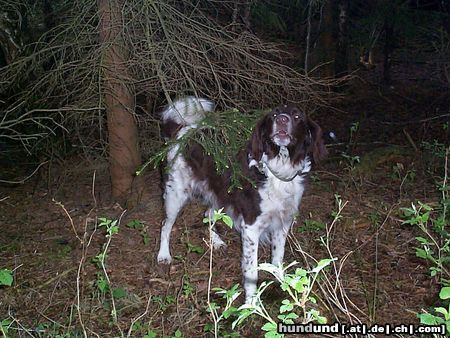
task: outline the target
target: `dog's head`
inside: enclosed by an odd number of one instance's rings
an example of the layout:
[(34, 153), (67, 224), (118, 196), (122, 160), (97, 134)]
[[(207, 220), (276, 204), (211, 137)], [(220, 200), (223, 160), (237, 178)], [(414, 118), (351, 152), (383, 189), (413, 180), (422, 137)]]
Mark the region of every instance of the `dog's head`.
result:
[(285, 146), (288, 150), (292, 164), (297, 164), (308, 156), (312, 159), (313, 163), (318, 163), (327, 153), (322, 137), (322, 131), (318, 124), (306, 116), (305, 113), (293, 105), (279, 105), (261, 119), (257, 124), (253, 132), (248, 151), (251, 158), (259, 161), (264, 153), (270, 159), (277, 156), (281, 148)]

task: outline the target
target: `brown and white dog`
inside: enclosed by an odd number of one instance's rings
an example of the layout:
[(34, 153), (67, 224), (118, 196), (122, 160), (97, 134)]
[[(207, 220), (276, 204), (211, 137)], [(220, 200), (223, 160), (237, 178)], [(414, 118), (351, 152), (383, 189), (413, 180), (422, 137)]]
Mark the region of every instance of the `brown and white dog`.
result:
[[(286, 238), (299, 208), (301, 199), (305, 188), (305, 179), (313, 164), (318, 162), (326, 154), (321, 128), (294, 105), (280, 105), (267, 114), (258, 122), (246, 147), (239, 152), (237, 156), (242, 173), (256, 184), (256, 188), (249, 182), (242, 182), (244, 189), (234, 189), (229, 193), (230, 171), (220, 176), (215, 169), (213, 158), (205, 154), (199, 144), (192, 144), (183, 152), (179, 152), (179, 146), (175, 144), (169, 152), (168, 157), (169, 166), (164, 194), (166, 218), (162, 227), (160, 248), (157, 258), (158, 262), (169, 264), (172, 260), (169, 247), (171, 229), (181, 209), (191, 197), (200, 197), (213, 209), (224, 208), (225, 212), (233, 218), (234, 226), (241, 234), (242, 246), (242, 266), (246, 303), (250, 303), (255, 295), (258, 276), (257, 270), (258, 242), (270, 243), (272, 251), (272, 264), (278, 265), (283, 262)], [(162, 130), (167, 137), (179, 138), (196, 125), (207, 113), (214, 110), (214, 102), (201, 98), (187, 97), (175, 101), (162, 112)], [(213, 232), (213, 241), (215, 249), (225, 245), (217, 233)]]

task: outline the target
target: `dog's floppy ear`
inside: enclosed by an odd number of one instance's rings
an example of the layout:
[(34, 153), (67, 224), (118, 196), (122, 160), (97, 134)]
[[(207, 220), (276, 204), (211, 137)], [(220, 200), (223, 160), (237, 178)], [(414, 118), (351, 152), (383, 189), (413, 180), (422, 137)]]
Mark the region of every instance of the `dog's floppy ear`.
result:
[(267, 116), (266, 116), (259, 120), (254, 129), (249, 143), (248, 148), (249, 157), (257, 161), (260, 161), (262, 156), (264, 152), (264, 143), (267, 136)]
[(308, 118), (307, 121), (308, 128), (311, 139), (310, 145), (309, 146), (308, 153), (312, 154), (312, 161), (316, 164), (323, 160), (328, 153), (323, 140), (321, 127), (315, 122), (312, 119)]

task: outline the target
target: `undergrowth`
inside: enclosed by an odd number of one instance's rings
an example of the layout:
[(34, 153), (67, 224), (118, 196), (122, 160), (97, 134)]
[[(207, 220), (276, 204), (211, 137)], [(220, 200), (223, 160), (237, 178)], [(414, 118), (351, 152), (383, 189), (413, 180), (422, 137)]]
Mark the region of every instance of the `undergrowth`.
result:
[(416, 256), (422, 258), (430, 264), (430, 277), (436, 281), (440, 287), (439, 296), (439, 305), (428, 309), (423, 309), (422, 313), (418, 314), (421, 323), (428, 325), (438, 325), (445, 324), (447, 328), (447, 332), (450, 333), (450, 272), (449, 268), (450, 264), (450, 217), (449, 213), (450, 201), (450, 187), (448, 184), (448, 159), (450, 151), (450, 147), (446, 149), (432, 147), (434, 155), (444, 159), (444, 175), (437, 183), (438, 189), (440, 193), (440, 199), (437, 206), (432, 206), (429, 204), (420, 202), (412, 203), (410, 208), (402, 208), (404, 215), (404, 224), (408, 224), (418, 228), (422, 235), (415, 237), (419, 245), (416, 249)]

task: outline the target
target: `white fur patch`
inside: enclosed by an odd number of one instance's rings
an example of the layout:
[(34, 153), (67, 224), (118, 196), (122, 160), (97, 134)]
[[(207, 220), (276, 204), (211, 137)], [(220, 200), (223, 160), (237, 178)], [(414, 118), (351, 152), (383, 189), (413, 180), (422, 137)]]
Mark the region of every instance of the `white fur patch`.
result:
[(168, 105), (161, 114), (163, 121), (172, 120), (179, 124), (184, 125), (191, 125), (199, 121), (204, 117), (206, 112), (210, 112), (214, 111), (215, 106), (214, 102), (203, 98), (197, 98), (193, 96), (189, 96), (187, 97), (181, 98), (173, 101), (172, 104)]

